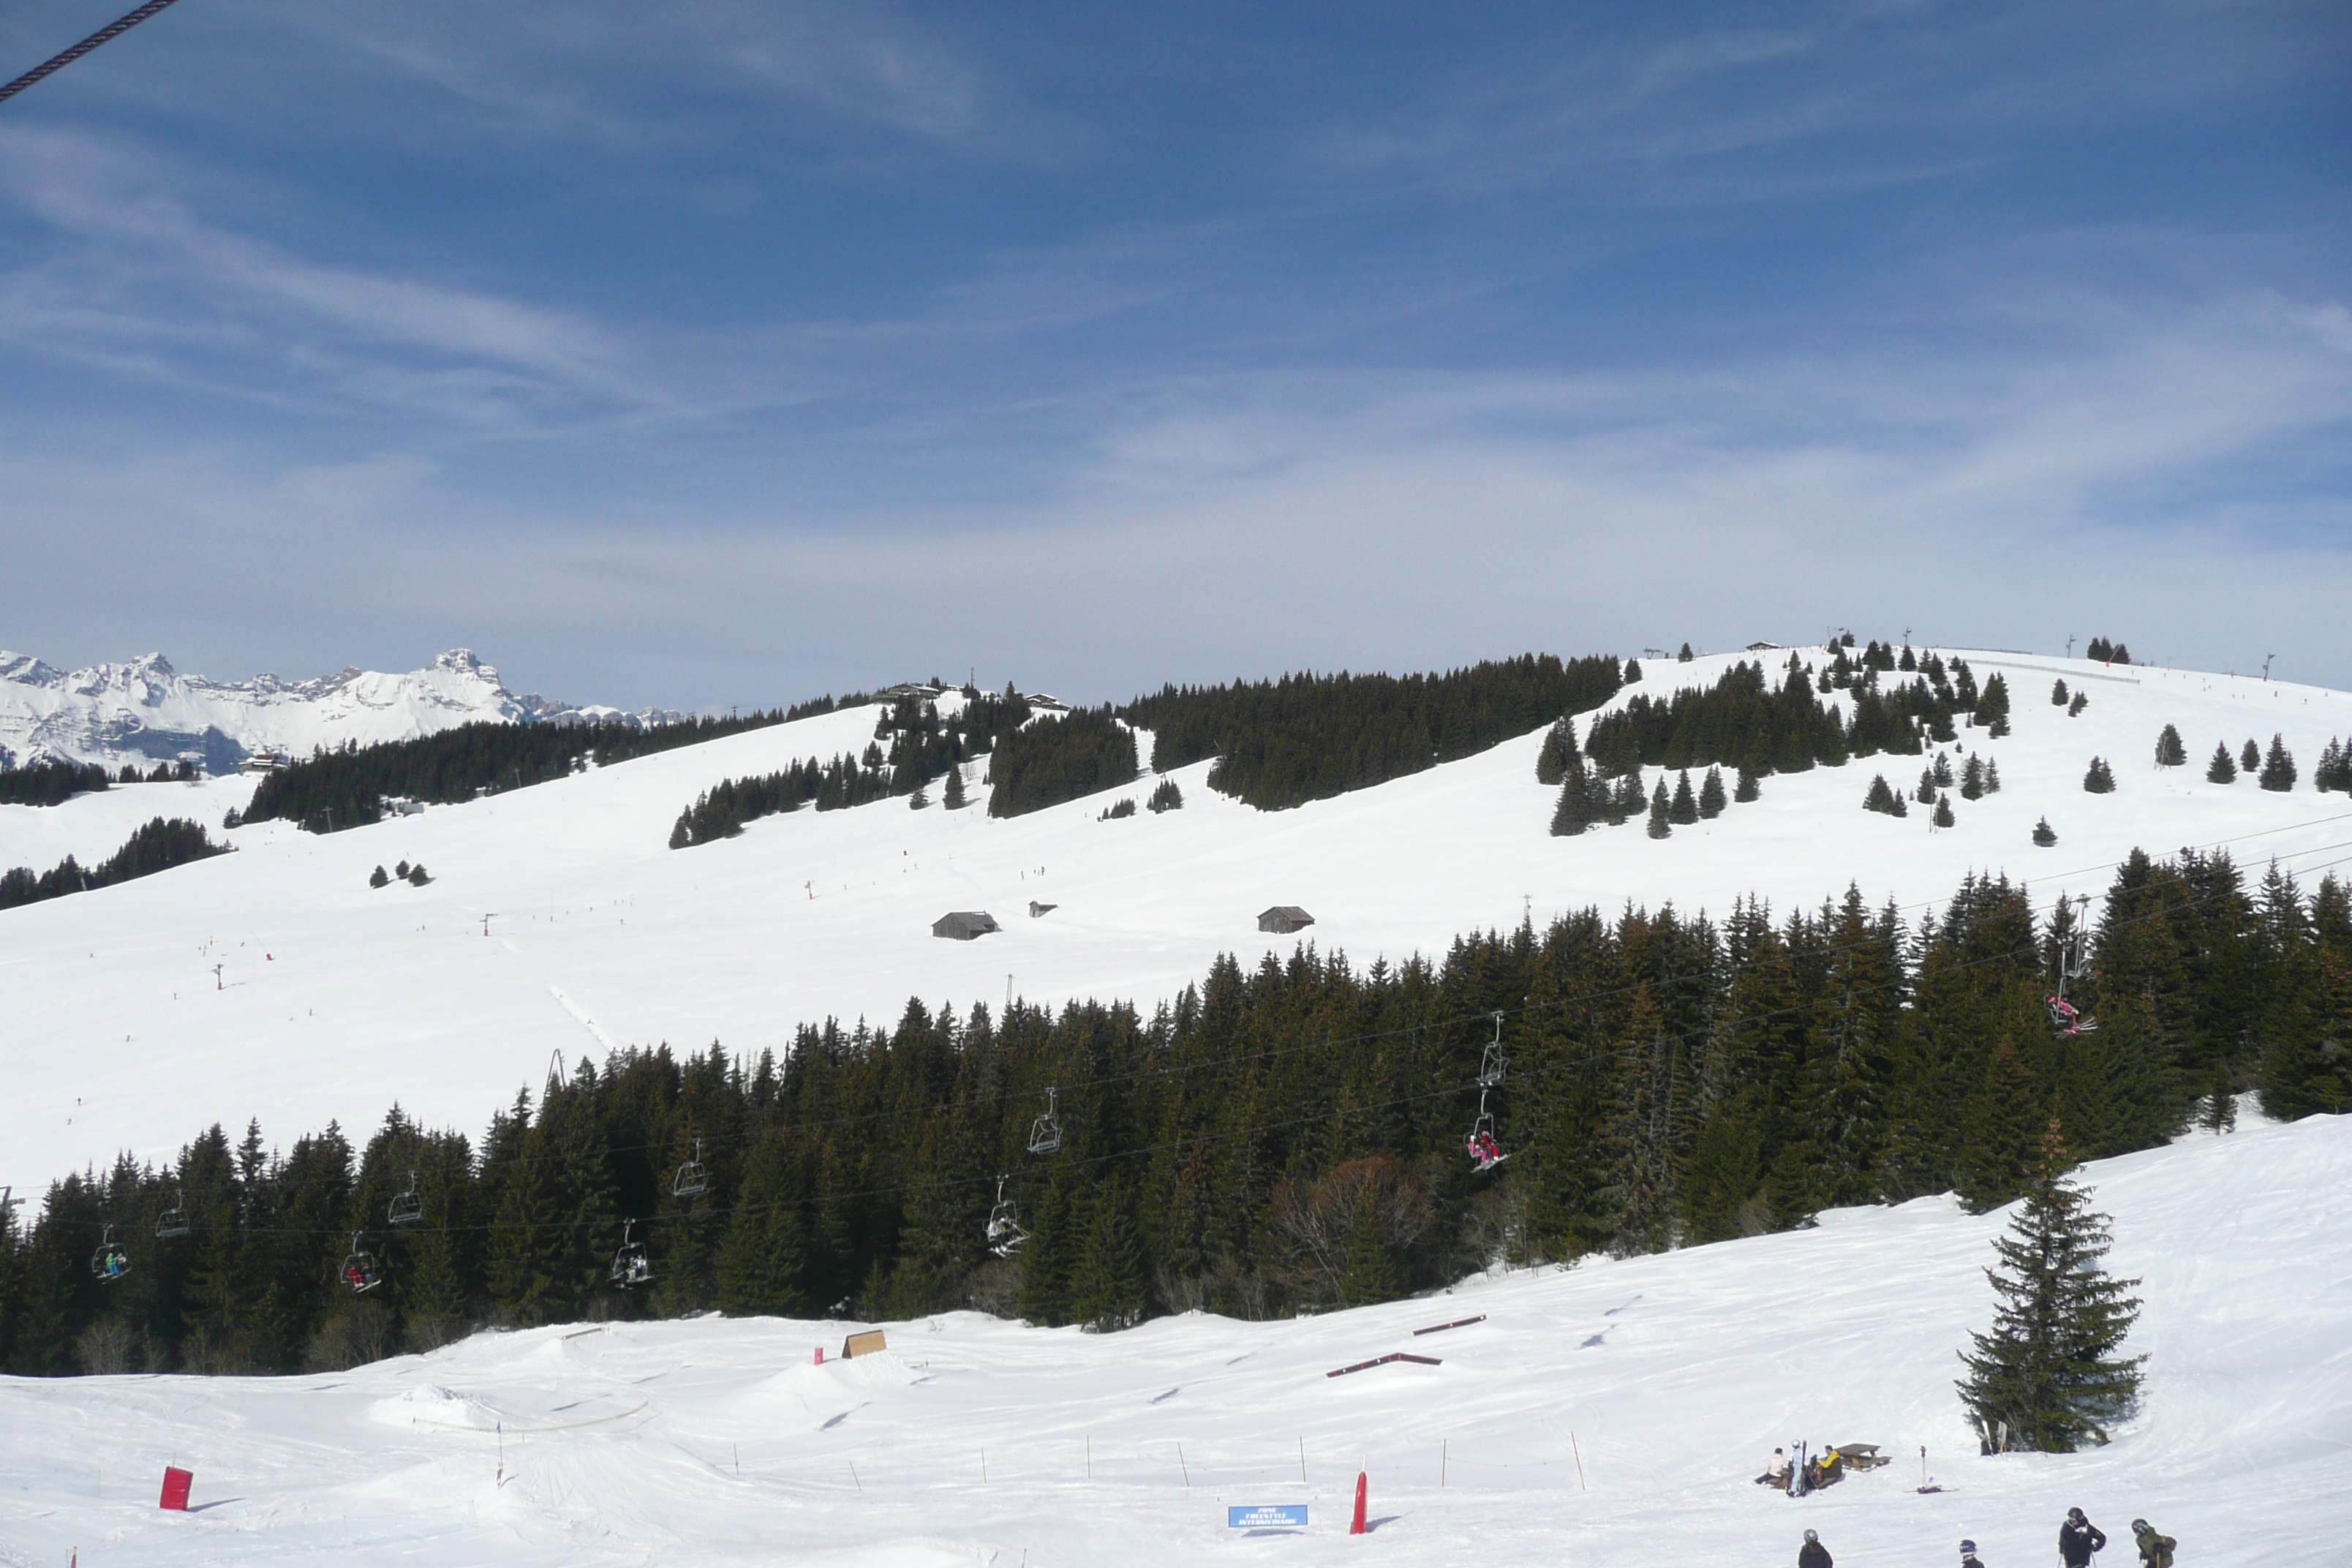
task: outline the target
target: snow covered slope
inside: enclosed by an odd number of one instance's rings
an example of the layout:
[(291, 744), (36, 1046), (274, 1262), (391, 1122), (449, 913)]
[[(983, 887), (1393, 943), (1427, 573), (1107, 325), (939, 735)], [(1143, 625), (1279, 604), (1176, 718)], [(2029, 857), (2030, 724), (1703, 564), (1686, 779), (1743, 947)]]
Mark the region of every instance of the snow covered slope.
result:
[(160, 654), (65, 672), (28, 656), (0, 651), (0, 760), (20, 763), (47, 757), (119, 766), (192, 758), (211, 773), (230, 772), (243, 756), (266, 750), (307, 755), (315, 746), (406, 739), (476, 721), (551, 719), (585, 711), (617, 718), (614, 710), (582, 710), (533, 695), (518, 697), (502, 687), (497, 670), (466, 649), (452, 649), (423, 669), (394, 675), (348, 668), (331, 676), (291, 683), (268, 674), (233, 684), (180, 673)]
[[(1997, 1568), (2049, 1563), (2064, 1509), (2081, 1505), (2112, 1539), (2103, 1562), (2130, 1562), (2128, 1521), (2149, 1518), (2197, 1568), (2292, 1568), (2342, 1562), (2352, 1460), (2352, 1119), (2316, 1117), (2102, 1162), (2083, 1173), (2115, 1222), (2114, 1268), (2142, 1279), (2146, 1310), (2130, 1346), (2149, 1355), (2146, 1408), (2107, 1447), (2081, 1455), (1978, 1458), (1951, 1385), (1967, 1331), (1988, 1324), (1992, 1297), (1979, 1272), (2004, 1215), (1968, 1216), (1945, 1198), (1822, 1215), (1820, 1228), (1465, 1284), (1443, 1296), (1291, 1321), (1247, 1323), (1192, 1314), (1102, 1337), (958, 1314), (887, 1326), (890, 1350), (850, 1363), (811, 1362), (855, 1324), (709, 1319), (494, 1334), (337, 1375), (258, 1379), (163, 1376), (0, 1381), (0, 1562), (136, 1567), (217, 1563), (625, 1564), (1189, 1568), (1201, 1563), (1605, 1566), (1789, 1563), (1811, 1526), (1846, 1568), (1949, 1563), (1963, 1535)], [(1895, 1461), (1801, 1500), (1748, 1484), (1772, 1446), (1874, 1441)], [(1306, 1533), (1227, 1531), (1226, 1505), (1303, 1501), (1311, 1509)], [(195, 1471), (194, 1512), (160, 1513), (153, 1502), (167, 1461)], [(1328, 1370), (1402, 1348), (1441, 1359), (1331, 1378)], [(1343, 1534), (1357, 1471), (1369, 1473), (1371, 1534)], [(1485, 1321), (1416, 1339), (1413, 1328), (1483, 1314)], [(1944, 1491), (1921, 1495), (1921, 1453)]]
[[(1765, 780), (1762, 800), (1654, 841), (1636, 825), (1549, 837), (1554, 792), (1533, 781), (1539, 734), (1377, 788), (1284, 812), (1261, 814), (1205, 788), (1206, 763), (1181, 771), (1183, 810), (1102, 822), (1104, 805), (1150, 783), (1007, 821), (891, 803), (766, 818), (736, 838), (674, 852), (665, 847), (676, 816), (711, 783), (866, 745), (874, 710), (826, 714), (321, 838), (271, 822), (230, 833), (240, 852), (114, 888), (0, 912), (0, 1179), (25, 1192), (124, 1148), (161, 1159), (215, 1120), (236, 1130), (252, 1115), (280, 1142), (333, 1119), (363, 1134), (395, 1100), (425, 1123), (476, 1131), (550, 1062), (633, 1042), (755, 1053), (825, 1015), (894, 1021), (910, 994), (932, 1003), (1171, 995), (1222, 952), (1288, 953), (1295, 939), (1261, 936), (1255, 917), (1273, 903), (1304, 905), (1318, 920), (1305, 935), (1357, 961), (1440, 953), (1458, 931), (1633, 901), (1721, 911), (1750, 891), (1785, 910), (1861, 889), (1918, 909), (1946, 898), (1971, 869), (2030, 879), (2040, 903), (2073, 889), (2097, 896), (2128, 851), (2221, 844), (2250, 864), (2273, 857), (2308, 877), (2352, 855), (2352, 797), (2312, 790), (2310, 770), (2329, 736), (2352, 736), (2352, 696), (2253, 679), (1972, 653), (1979, 679), (2000, 667), (2013, 684), (2015, 734), (1997, 742), (1963, 729), (1963, 742), (1999, 761), (2004, 789), (1959, 811), (1949, 831), (1860, 810), (1872, 773), (1915, 784), (1920, 758), (1885, 758)], [(163, 811), (216, 823), (247, 785), (225, 781), (110, 791), (50, 808), (0, 807), (0, 866), (110, 851), (134, 823)], [(2296, 752), (2305, 778), (2287, 795), (2202, 781), (2211, 746), (2276, 733)], [(971, 943), (933, 939), (929, 923), (952, 910), (988, 910), (1005, 929)], [(1654, 666), (1639, 690), (1714, 681), (1730, 659)], [(2159, 773), (2149, 763), (2158, 730), (2179, 724), (2193, 765)], [(427, 865), (431, 885), (368, 888), (369, 871), (406, 859)], [(2076, 719), (2043, 700), (2055, 670), (2093, 697)], [(2094, 797), (2080, 784), (2094, 752), (2115, 763), (2118, 790)], [(2028, 840), (2045, 814), (2061, 837), (2047, 850)]]

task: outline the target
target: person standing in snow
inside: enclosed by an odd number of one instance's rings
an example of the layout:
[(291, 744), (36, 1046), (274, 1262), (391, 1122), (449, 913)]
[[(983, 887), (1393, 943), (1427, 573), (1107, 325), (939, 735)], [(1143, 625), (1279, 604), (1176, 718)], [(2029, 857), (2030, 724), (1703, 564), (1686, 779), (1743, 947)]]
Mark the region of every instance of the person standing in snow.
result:
[(1960, 1568), (1985, 1568), (1976, 1555), (1977, 1550), (1976, 1543), (1971, 1540), (1964, 1540), (1959, 1543), (1960, 1556)]
[(2173, 1568), (2176, 1542), (2174, 1538), (2158, 1533), (2143, 1519), (2134, 1519), (2132, 1527), (2140, 1560), (2146, 1568)]
[(2077, 1507), (2070, 1509), (2059, 1532), (2059, 1547), (2065, 1568), (2087, 1568), (2094, 1554), (2106, 1546), (2106, 1539), (2103, 1532), (2088, 1521), (2084, 1510)]
[(1798, 1560), (1798, 1568), (1832, 1568), (1832, 1558), (1827, 1549), (1822, 1545), (1814, 1530), (1807, 1529), (1803, 1534), (1803, 1542)]

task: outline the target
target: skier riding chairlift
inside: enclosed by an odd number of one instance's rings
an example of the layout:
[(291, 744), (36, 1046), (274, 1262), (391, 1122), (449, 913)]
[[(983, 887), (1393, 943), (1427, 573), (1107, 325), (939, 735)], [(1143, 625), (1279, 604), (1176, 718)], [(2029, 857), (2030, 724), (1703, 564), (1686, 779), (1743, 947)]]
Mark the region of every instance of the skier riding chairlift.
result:
[(1028, 1136), (1027, 1148), (1034, 1154), (1048, 1154), (1059, 1150), (1062, 1135), (1055, 1115), (1057, 1088), (1048, 1087), (1048, 1109), (1034, 1121)]
[(1005, 1176), (999, 1175), (996, 1202), (986, 1224), (985, 1234), (990, 1251), (998, 1258), (1013, 1257), (1029, 1236), (1018, 1224), (1017, 1205), (1004, 1195)]
[[(2044, 999), (2052, 1025), (2063, 1039), (2098, 1029), (2097, 1018), (2084, 1016), (2066, 995), (2068, 983), (2087, 973), (2087, 957), (2084, 947), (2085, 941), (2078, 915), (2076, 924), (2062, 936), (2054, 958), (2056, 981), (2053, 994)], [(2086, 911), (2088, 898), (2077, 895), (2076, 902)]]
[(394, 1226), (418, 1222), (423, 1216), (421, 1195), (417, 1188), (417, 1173), (408, 1172), (408, 1188), (392, 1197), (388, 1212), (388, 1223)]
[(673, 1195), (679, 1198), (688, 1198), (703, 1194), (709, 1188), (709, 1173), (702, 1161), (702, 1140), (695, 1139), (695, 1157), (679, 1167), (674, 1178)]
[(93, 1277), (102, 1283), (113, 1283), (130, 1271), (130, 1263), (127, 1254), (114, 1240), (113, 1226), (106, 1226), (101, 1242), (91, 1257), (90, 1266)]
[(1475, 1163), (1475, 1173), (1483, 1174), (1508, 1158), (1500, 1149), (1494, 1133), (1494, 1116), (1487, 1110), (1486, 1093), (1482, 1090), (1480, 1111), (1465, 1141), (1466, 1152)]
[(653, 1278), (646, 1244), (635, 1241), (632, 1237), (634, 1219), (625, 1220), (624, 1240), (614, 1256), (608, 1273), (609, 1281), (617, 1288), (625, 1289), (651, 1282)]
[(342, 1267), (341, 1279), (357, 1294), (363, 1294), (382, 1283), (382, 1271), (373, 1255), (362, 1247), (362, 1233), (355, 1232)]

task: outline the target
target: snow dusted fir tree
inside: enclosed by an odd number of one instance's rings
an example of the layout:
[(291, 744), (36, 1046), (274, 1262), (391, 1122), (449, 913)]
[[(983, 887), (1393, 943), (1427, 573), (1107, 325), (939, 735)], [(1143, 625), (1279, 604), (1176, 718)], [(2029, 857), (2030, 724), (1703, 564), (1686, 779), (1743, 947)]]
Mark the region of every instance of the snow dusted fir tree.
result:
[(2127, 1293), (2140, 1280), (2112, 1279), (2099, 1264), (2110, 1247), (2110, 1220), (2089, 1207), (2089, 1195), (2068, 1177), (2073, 1162), (2053, 1120), (2042, 1149), (2039, 1173), (2023, 1198), (2008, 1234), (1995, 1241), (1998, 1264), (1985, 1272), (1999, 1300), (1990, 1332), (1970, 1334), (1975, 1349), (1959, 1352), (1969, 1374), (1956, 1384), (1989, 1453), (2006, 1449), (2063, 1453), (2106, 1443), (2111, 1426), (2129, 1416), (2137, 1407), (2145, 1356), (2117, 1356), (2142, 1304)]

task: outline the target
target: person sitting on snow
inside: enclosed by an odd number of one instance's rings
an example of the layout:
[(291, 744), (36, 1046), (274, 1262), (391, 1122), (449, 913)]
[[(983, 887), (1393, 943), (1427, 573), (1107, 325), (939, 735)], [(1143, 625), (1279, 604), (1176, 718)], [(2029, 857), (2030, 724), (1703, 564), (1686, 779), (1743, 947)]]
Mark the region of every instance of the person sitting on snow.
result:
[(1788, 1486), (1791, 1470), (1791, 1464), (1783, 1448), (1776, 1447), (1767, 1464), (1764, 1472), (1755, 1479), (1755, 1484), (1768, 1485), (1785, 1489)]

